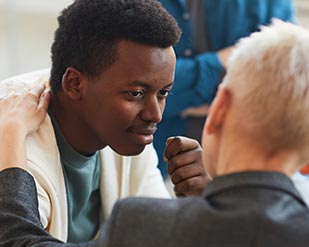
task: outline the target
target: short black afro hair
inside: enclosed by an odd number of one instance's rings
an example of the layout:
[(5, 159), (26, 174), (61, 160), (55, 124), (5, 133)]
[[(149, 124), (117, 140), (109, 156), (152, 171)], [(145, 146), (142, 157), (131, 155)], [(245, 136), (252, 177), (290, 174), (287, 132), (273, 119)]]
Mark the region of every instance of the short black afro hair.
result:
[(165, 48), (176, 44), (180, 38), (181, 32), (174, 18), (164, 9), (160, 3), (155, 0), (77, 0), (63, 11), (58, 18), (59, 26), (55, 33), (54, 42), (51, 49), (52, 55), (52, 66), (50, 82), (52, 91), (55, 93), (60, 89), (63, 75), (68, 67), (72, 67), (91, 77), (95, 77), (105, 69), (112, 65), (115, 60), (116, 54), (116, 45), (121, 40), (129, 40), (144, 44)]

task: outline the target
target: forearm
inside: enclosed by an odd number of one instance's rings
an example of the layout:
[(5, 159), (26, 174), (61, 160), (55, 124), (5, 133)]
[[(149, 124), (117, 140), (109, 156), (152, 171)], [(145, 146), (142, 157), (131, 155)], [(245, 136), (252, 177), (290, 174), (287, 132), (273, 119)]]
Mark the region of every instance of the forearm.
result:
[(25, 168), (27, 160), (26, 159), (26, 144), (25, 146), (26, 135), (22, 129), (17, 126), (13, 124), (7, 123), (0, 123), (0, 140), (1, 138), (0, 147), (0, 171), (6, 168), (15, 167)]

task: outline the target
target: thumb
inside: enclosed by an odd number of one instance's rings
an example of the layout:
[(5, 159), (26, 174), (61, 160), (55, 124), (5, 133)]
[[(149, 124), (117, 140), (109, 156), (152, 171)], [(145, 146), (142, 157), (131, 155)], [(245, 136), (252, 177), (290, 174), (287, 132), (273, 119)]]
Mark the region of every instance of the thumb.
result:
[(171, 137), (167, 138), (166, 142), (166, 146), (170, 144), (175, 137)]

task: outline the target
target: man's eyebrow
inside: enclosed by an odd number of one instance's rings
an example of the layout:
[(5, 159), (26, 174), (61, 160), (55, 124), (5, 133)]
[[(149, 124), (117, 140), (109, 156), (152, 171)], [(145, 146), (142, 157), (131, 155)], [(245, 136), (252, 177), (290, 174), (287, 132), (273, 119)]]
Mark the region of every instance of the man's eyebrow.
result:
[(149, 88), (152, 86), (147, 83), (140, 81), (131, 81), (133, 82), (129, 82), (128, 85), (131, 86), (138, 86), (142, 87)]
[[(151, 88), (151, 84), (145, 82), (139, 81), (131, 81), (133, 82), (129, 82), (128, 85), (131, 86), (138, 86), (146, 88)], [(174, 82), (172, 82), (167, 85), (163, 87), (166, 88), (173, 86)]]
[(163, 88), (165, 88), (172, 87), (174, 84), (174, 82), (172, 82), (170, 83)]

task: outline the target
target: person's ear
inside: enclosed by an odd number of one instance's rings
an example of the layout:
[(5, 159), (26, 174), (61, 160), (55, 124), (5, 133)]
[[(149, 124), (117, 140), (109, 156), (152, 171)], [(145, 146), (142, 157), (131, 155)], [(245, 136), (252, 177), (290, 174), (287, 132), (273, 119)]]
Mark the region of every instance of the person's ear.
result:
[(228, 88), (224, 87), (225, 86), (220, 86), (218, 90), (217, 94), (210, 108), (205, 125), (205, 130), (206, 130), (208, 134), (212, 134), (220, 130), (223, 124), (228, 110), (230, 105), (231, 99), (231, 93)]
[(79, 100), (81, 97), (82, 90), (84, 77), (81, 72), (72, 67), (68, 67), (65, 72), (62, 79), (62, 88), (64, 93), (70, 98), (74, 100)]

